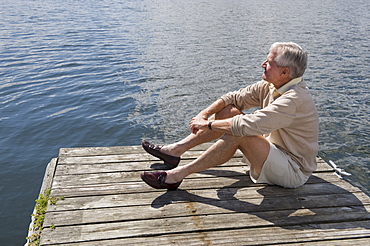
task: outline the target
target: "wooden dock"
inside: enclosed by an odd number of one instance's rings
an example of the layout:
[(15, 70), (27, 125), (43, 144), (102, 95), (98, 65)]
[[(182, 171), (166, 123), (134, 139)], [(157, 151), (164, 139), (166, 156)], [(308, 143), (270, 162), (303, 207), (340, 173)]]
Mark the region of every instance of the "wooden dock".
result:
[[(42, 189), (51, 188), (51, 196), (65, 198), (57, 201), (56, 205), (48, 205), (40, 245), (100, 246), (125, 245), (296, 245), (370, 245), (370, 198), (358, 189), (335, 175), (333, 169), (318, 157), (318, 169), (305, 185), (297, 189), (285, 189), (280, 187), (254, 184), (246, 173), (249, 169), (242, 161), (242, 156), (239, 152), (228, 162), (221, 166), (192, 175), (185, 179), (178, 190), (174, 191), (155, 190), (140, 180), (141, 171), (164, 168), (160, 161), (144, 152), (140, 146), (124, 147), (70, 148), (61, 149), (58, 158), (53, 159), (48, 166)], [(187, 163), (198, 156), (208, 145), (203, 145), (185, 153), (180, 165)]]

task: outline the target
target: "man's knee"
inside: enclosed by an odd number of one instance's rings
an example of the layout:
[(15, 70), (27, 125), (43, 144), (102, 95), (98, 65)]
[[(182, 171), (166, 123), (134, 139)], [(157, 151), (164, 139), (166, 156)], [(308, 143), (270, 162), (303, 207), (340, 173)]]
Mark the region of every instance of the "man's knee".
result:
[(243, 112), (238, 109), (238, 108), (233, 105), (228, 105), (222, 110), (220, 112), (216, 113), (215, 118), (218, 119), (225, 119), (230, 118), (237, 115), (243, 114)]

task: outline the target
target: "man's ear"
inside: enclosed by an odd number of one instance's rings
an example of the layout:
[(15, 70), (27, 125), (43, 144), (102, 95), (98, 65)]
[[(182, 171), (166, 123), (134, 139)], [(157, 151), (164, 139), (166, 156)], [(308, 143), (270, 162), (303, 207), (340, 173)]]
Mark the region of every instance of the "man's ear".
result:
[(281, 73), (283, 76), (289, 76), (290, 75), (290, 71), (288, 67), (284, 67)]

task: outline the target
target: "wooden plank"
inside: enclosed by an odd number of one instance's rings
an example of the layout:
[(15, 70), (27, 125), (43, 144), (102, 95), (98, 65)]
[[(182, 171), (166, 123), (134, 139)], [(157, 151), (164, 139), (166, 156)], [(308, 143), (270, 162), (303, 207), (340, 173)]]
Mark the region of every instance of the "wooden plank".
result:
[[(84, 174), (66, 175), (61, 175), (55, 176), (53, 186), (55, 189), (60, 188), (66, 188), (74, 186), (78, 186), (94, 184), (116, 183), (129, 182), (133, 182), (137, 181), (141, 182), (140, 177), (141, 171), (129, 172), (131, 171), (125, 171), (121, 172), (117, 171), (117, 172), (89, 173)], [(187, 177), (187, 179), (199, 178), (222, 177), (226, 177), (234, 179), (249, 179), (248, 167), (222, 166), (209, 169), (202, 172), (193, 174)], [(339, 179), (331, 173), (330, 174), (324, 173), (315, 174), (315, 178), (320, 176), (323, 180), (332, 181)], [(314, 178), (310, 178), (309, 182), (313, 182)]]
[(57, 158), (53, 158), (48, 164), (46, 168), (45, 174), (44, 177), (40, 191), (40, 194), (45, 192), (47, 190), (51, 188), (57, 164)]
[[(77, 156), (79, 157), (71, 156), (60, 156), (58, 162), (61, 164), (77, 164), (75, 163), (84, 164), (114, 163), (123, 162), (132, 162), (132, 160), (139, 161), (154, 161), (159, 159), (147, 153), (143, 153), (143, 152), (139, 154), (130, 152), (125, 154), (117, 155), (108, 155), (86, 156)], [(181, 156), (181, 160), (194, 159), (201, 155), (205, 151), (193, 151), (191, 152), (186, 152)], [(236, 153), (234, 157), (238, 157), (242, 158), (241, 154)]]
[[(123, 194), (135, 193), (139, 193), (151, 191), (156, 191), (149, 187), (142, 181), (138, 181), (136, 182), (113, 183), (101, 184), (95, 184), (80, 186), (76, 186), (64, 188), (56, 188), (51, 191), (51, 195), (57, 197), (63, 196), (70, 197), (96, 195)], [(216, 189), (221, 188), (225, 186), (233, 187), (248, 186), (255, 185), (248, 179), (244, 179), (237, 183), (231, 179), (225, 180), (225, 182), (220, 182), (219, 178), (208, 178), (206, 179), (193, 179), (190, 181), (185, 180), (181, 188), (182, 189), (205, 189), (209, 188)]]
[[(228, 229), (251, 228), (273, 226), (277, 226), (282, 227), (287, 226), (317, 223), (342, 222), (361, 219), (362, 220), (370, 220), (370, 214), (356, 206), (344, 208), (328, 208), (314, 209), (317, 216), (313, 216), (312, 212), (301, 209), (297, 209), (300, 215), (298, 220), (296, 216), (290, 217), (291, 214), (297, 213), (297, 210), (285, 210), (280, 212), (274, 211), (246, 213), (196, 215), (183, 217), (160, 218), (141, 220), (135, 220), (120, 222), (89, 224), (70, 226), (63, 226), (57, 227), (51, 232), (45, 234), (44, 240), (51, 243), (64, 242), (74, 242), (117, 238), (122, 237), (138, 237), (136, 236), (146, 237), (171, 233), (185, 233), (197, 231), (222, 230)], [(54, 237), (54, 233), (57, 233), (59, 238)], [(333, 216), (333, 214), (341, 214), (341, 216)], [(188, 208), (190, 214), (193, 208)], [(366, 206), (367, 211), (370, 206)]]
[[(96, 223), (131, 220), (143, 220), (146, 218), (162, 218), (180, 216), (188, 216), (190, 207), (192, 208), (191, 215), (202, 215), (234, 213), (250, 213), (268, 211), (285, 214), (283, 210), (295, 209), (300, 210), (304, 208), (314, 211), (330, 207), (344, 207), (363, 206), (370, 205), (370, 197), (362, 196), (359, 192), (358, 196), (349, 193), (345, 194), (323, 195), (306, 196), (299, 199), (295, 197), (262, 197), (251, 199), (238, 199), (233, 196), (228, 196), (222, 199), (218, 198), (199, 197), (183, 190), (180, 200), (169, 199), (171, 206), (159, 205), (151, 206), (147, 204), (139, 206), (135, 205), (135, 213), (132, 213), (132, 207), (114, 207), (94, 209), (82, 209), (71, 211), (53, 212), (49, 212), (44, 222), (44, 226), (49, 227), (53, 225), (59, 226), (83, 224)], [(329, 220), (334, 221), (338, 216), (336, 213), (331, 215), (336, 218)], [(194, 200), (202, 200), (199, 202), (194, 202)]]
[[(47, 165), (43, 180), (39, 194), (44, 194), (46, 190), (51, 189), (52, 184), (55, 171), (57, 164), (57, 158), (53, 158)], [(28, 231), (27, 238), (31, 237), (34, 233), (36, 233), (34, 225), (35, 220), (35, 216), (31, 216), (31, 220)], [(32, 214), (36, 214), (36, 209), (35, 207), (32, 213)], [(29, 243), (29, 239), (27, 239), (27, 244)]]
[[(370, 237), (365, 237), (367, 238), (355, 238), (347, 239), (341, 238), (343, 239), (337, 239), (325, 241), (317, 241), (305, 242), (304, 245), (307, 246), (336, 246), (341, 245), (350, 246), (352, 245), (357, 246), (361, 245), (368, 246), (370, 241)], [(302, 243), (292, 243), (289, 245), (296, 246), (302, 246)]]
[[(82, 174), (93, 173), (115, 172), (130, 171), (138, 171), (149, 170), (149, 168), (160, 169), (164, 170), (167, 168), (162, 162), (158, 160), (153, 161), (137, 162), (136, 161), (124, 162), (105, 163), (89, 164), (83, 164), (79, 163), (73, 164), (72, 163), (66, 164), (59, 163), (55, 176), (66, 175)], [(221, 166), (239, 166), (249, 171), (249, 166), (241, 162), (241, 158), (234, 158)], [(317, 172), (333, 172), (333, 170), (328, 164), (324, 163), (318, 163)], [(192, 160), (182, 160), (180, 165), (184, 165), (190, 162)]]
[(339, 245), (361, 245), (368, 245), (370, 234), (370, 221), (347, 223), (343, 227), (343, 223), (334, 223), (294, 226), (279, 227), (277, 226), (257, 228), (211, 231), (201, 231), (178, 234), (173, 234), (169, 233), (151, 237), (143, 237), (119, 238), (95, 241), (79, 242), (71, 244), (67, 243), (62, 245), (85, 246), (93, 246), (140, 245), (148, 245), (148, 241), (152, 245), (275, 245), (279, 244), (300, 245), (320, 245), (324, 246)]
[(116, 155), (120, 155), (125, 154), (129, 152), (134, 154), (138, 154), (142, 152), (142, 148), (139, 144), (135, 146), (122, 146), (100, 147), (92, 147), (70, 148), (61, 148), (59, 151), (59, 155), (60, 157), (65, 156), (71, 156), (69, 157), (76, 156), (74, 157), (83, 156), (93, 156)]
[[(55, 176), (54, 181), (53, 187), (55, 188), (86, 185), (93, 184), (113, 183), (126, 182), (141, 181), (140, 176), (141, 172), (127, 172), (94, 173), (72, 175)], [(204, 172), (191, 175), (189, 178), (201, 178), (214, 177), (217, 173), (217, 177), (228, 177), (234, 179), (239, 176), (247, 176), (246, 172), (249, 171), (244, 167), (234, 167), (222, 167), (214, 168)], [(214, 172), (214, 174), (210, 173), (212, 169)]]
[[(145, 152), (139, 153), (133, 153), (129, 152), (124, 154), (110, 155), (83, 156), (63, 156), (59, 157), (58, 164), (95, 164), (112, 163), (133, 162), (156, 161), (160, 161), (159, 159)], [(186, 152), (182, 155), (181, 160), (192, 160), (200, 156), (204, 151), (200, 150), (196, 151)], [(240, 152), (236, 152), (233, 158), (240, 158), (242, 161), (243, 156)], [(322, 165), (327, 165), (330, 169), (330, 166), (324, 162), (319, 159), (318, 160), (317, 164)]]
[[(131, 146), (129, 147), (109, 147), (101, 148), (103, 147), (91, 148), (63, 149), (60, 150), (59, 164), (74, 164), (78, 163), (79, 165), (88, 164), (118, 163), (133, 162), (131, 161), (135, 160), (135, 162), (150, 161), (160, 161), (156, 158), (143, 151), (141, 147), (137, 146)], [(196, 158), (204, 152), (205, 148), (202, 147), (210, 144), (204, 144), (184, 153), (181, 160), (191, 160)], [(328, 165), (325, 161), (318, 157), (317, 159), (318, 169), (320, 171), (331, 171), (334, 169)], [(242, 158), (243, 156), (241, 152), (237, 151), (234, 156), (234, 158), (237, 157)]]
[(367, 199), (367, 196), (357, 188), (352, 186), (345, 182), (339, 186), (334, 185), (328, 189), (327, 183), (319, 183), (307, 184), (295, 190), (284, 189), (277, 186), (243, 187), (228, 187), (220, 189), (207, 189), (193, 190), (185, 192), (172, 192), (158, 191), (139, 193), (127, 193), (108, 195), (93, 196), (67, 197), (63, 200), (59, 200), (57, 203), (58, 206), (48, 206), (48, 212), (57, 211), (100, 208), (117, 207), (144, 205), (153, 206), (157, 207), (185, 200), (195, 202), (202, 202), (208, 199), (221, 199), (225, 200), (242, 199), (259, 199), (263, 198), (272, 199), (283, 197), (291, 197), (301, 202), (305, 197), (310, 196), (331, 195), (352, 194), (360, 200)]
[[(77, 164), (59, 164), (55, 176), (65, 175), (69, 175), (82, 174), (95, 173), (118, 172), (129, 171), (127, 172), (134, 171), (141, 171), (157, 169), (158, 170), (165, 170), (169, 168), (162, 163), (159, 159), (158, 161), (133, 162), (119, 163), (92, 164), (83, 164), (85, 165)], [(240, 167), (241, 170), (249, 170), (249, 167), (239, 161), (241, 159), (233, 158), (233, 159), (220, 166), (225, 167)], [(189, 164), (191, 160), (182, 160), (181, 165)]]
[[(102, 155), (100, 156), (109, 155), (123, 155), (129, 153), (136, 154), (140, 154), (144, 153), (143, 149), (142, 149), (141, 145), (136, 145), (134, 146), (122, 146), (100, 147), (92, 147), (70, 148), (61, 148), (59, 151), (59, 156), (93, 156), (97, 156)], [(197, 151), (203, 151), (210, 147), (213, 143), (204, 143), (189, 150), (188, 152)]]
[[(119, 178), (113, 182), (113, 176), (111, 182), (103, 183), (79, 184), (71, 184), (71, 186), (59, 186), (51, 190), (51, 195), (57, 197), (63, 196), (70, 197), (96, 195), (122, 194), (135, 193), (140, 193), (150, 191), (155, 191), (155, 189), (148, 187), (145, 183), (140, 180), (139, 173), (133, 179), (126, 182)], [(262, 184), (254, 184), (247, 175), (239, 175), (241, 176), (229, 177), (211, 177), (193, 178), (190, 176), (184, 180), (179, 189), (193, 190), (206, 189), (219, 189), (241, 187), (266, 187)], [(326, 173), (317, 173), (310, 178), (307, 183), (322, 183), (326, 184), (325, 189), (336, 188), (329, 184), (335, 182), (337, 186), (345, 185), (347, 182), (339, 180), (335, 175)], [(293, 191), (292, 189), (288, 189), (286, 190)], [(300, 189), (306, 186), (304, 186), (299, 188)]]

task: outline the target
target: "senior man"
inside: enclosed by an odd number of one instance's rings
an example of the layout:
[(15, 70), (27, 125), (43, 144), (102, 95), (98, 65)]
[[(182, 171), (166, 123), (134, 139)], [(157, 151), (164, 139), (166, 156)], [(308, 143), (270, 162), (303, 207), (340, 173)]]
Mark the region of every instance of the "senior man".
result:
[[(316, 158), (318, 147), (318, 114), (314, 102), (302, 77), (307, 66), (307, 53), (298, 45), (292, 42), (284, 43), (273, 43), (267, 58), (261, 65), (264, 70), (261, 81), (234, 92), (230, 92), (222, 96), (192, 119), (190, 123), (191, 134), (185, 138), (173, 144), (162, 146), (156, 146), (146, 141), (142, 141), (142, 147), (149, 153), (159, 158), (172, 169), (167, 171), (142, 172), (141, 179), (154, 188), (161, 189), (176, 190), (186, 176), (224, 163), (230, 159), (238, 149), (244, 154), (250, 164), (250, 177), (256, 183), (264, 183), (272, 185), (277, 185), (287, 188), (295, 188), (303, 185), (317, 167)], [(185, 166), (178, 166), (184, 152), (200, 144), (214, 140), (220, 138), (211, 147), (195, 160)], [(245, 114), (241, 111), (250, 108), (258, 108), (253, 114)]]

